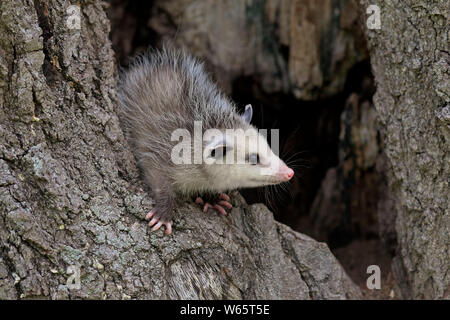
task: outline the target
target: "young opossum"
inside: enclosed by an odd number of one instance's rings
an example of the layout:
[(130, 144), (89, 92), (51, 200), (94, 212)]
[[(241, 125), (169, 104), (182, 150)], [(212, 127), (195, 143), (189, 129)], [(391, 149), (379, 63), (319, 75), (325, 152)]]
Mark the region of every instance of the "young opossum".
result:
[[(119, 86), (119, 101), (126, 134), (134, 150), (145, 179), (154, 193), (156, 204), (146, 217), (154, 231), (165, 225), (167, 235), (172, 232), (172, 217), (176, 192), (189, 195), (225, 192), (232, 189), (276, 184), (290, 180), (294, 174), (270, 149), (265, 138), (250, 124), (252, 109), (250, 105), (246, 106), (243, 116), (237, 113), (235, 105), (219, 91), (215, 84), (210, 80), (201, 63), (183, 51), (165, 49), (145, 54), (135, 59), (129, 70), (121, 75)], [(175, 164), (173, 160), (173, 148), (179, 141), (173, 141), (172, 133), (179, 128), (187, 130), (192, 138), (191, 145), (199, 144), (204, 157), (208, 158), (209, 162)], [(225, 208), (231, 208), (228, 195), (222, 193), (216, 203), (206, 203), (199, 197), (196, 202), (203, 205), (205, 213), (210, 207), (226, 215)], [(236, 141), (226, 129), (242, 129), (252, 133), (257, 138), (249, 144), (258, 144), (258, 150), (249, 146), (241, 140)], [(245, 151), (245, 162), (228, 164), (218, 160), (228, 154), (235, 154), (242, 147)], [(194, 134), (196, 121), (201, 121), (202, 135), (209, 129), (218, 129), (215, 137), (205, 141)], [(271, 169), (263, 174), (261, 169)]]

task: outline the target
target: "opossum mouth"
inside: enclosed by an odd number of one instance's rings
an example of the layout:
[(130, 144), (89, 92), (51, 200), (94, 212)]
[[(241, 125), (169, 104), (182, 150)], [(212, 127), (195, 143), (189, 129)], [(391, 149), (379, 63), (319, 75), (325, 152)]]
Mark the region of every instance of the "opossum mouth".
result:
[(259, 184), (270, 185), (274, 185), (282, 183), (283, 181), (276, 179), (263, 179), (265, 180), (257, 179), (250, 179), (251, 182), (254, 182)]

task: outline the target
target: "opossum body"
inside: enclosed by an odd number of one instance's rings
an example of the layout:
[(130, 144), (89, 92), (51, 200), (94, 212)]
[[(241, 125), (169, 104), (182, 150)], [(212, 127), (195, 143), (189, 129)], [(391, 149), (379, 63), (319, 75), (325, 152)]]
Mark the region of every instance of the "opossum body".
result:
[[(284, 182), (289, 180), (294, 174), (269, 148), (266, 141), (250, 123), (252, 112), (251, 106), (247, 106), (244, 115), (237, 114), (235, 105), (218, 90), (205, 71), (202, 63), (182, 51), (164, 49), (160, 51), (148, 53), (135, 59), (129, 70), (121, 75), (119, 95), (121, 114), (125, 130), (145, 179), (154, 193), (156, 204), (146, 217), (151, 220), (149, 224), (156, 230), (162, 225), (166, 225), (166, 234), (171, 234), (174, 197), (177, 192), (188, 195), (223, 192), (237, 188), (254, 187)], [(211, 158), (212, 162), (197, 164), (175, 164), (171, 159), (172, 149), (179, 141), (171, 141), (172, 133), (180, 128), (188, 131), (195, 140), (194, 125), (195, 121), (200, 121), (203, 133), (209, 129), (218, 129), (223, 136), (208, 141), (192, 141), (200, 143), (203, 152)], [(218, 161), (217, 154), (223, 155), (238, 149), (237, 142), (226, 133), (226, 129), (242, 129), (246, 131), (254, 132), (258, 146), (265, 145), (265, 152), (260, 154), (247, 146), (242, 146), (245, 150), (246, 158), (255, 160), (237, 164), (223, 164)], [(223, 209), (231, 207), (228, 196), (222, 193), (217, 204), (204, 203), (200, 197), (196, 202), (204, 205), (206, 210), (211, 206), (223, 214), (227, 212)], [(273, 174), (261, 174), (261, 169), (272, 169)]]

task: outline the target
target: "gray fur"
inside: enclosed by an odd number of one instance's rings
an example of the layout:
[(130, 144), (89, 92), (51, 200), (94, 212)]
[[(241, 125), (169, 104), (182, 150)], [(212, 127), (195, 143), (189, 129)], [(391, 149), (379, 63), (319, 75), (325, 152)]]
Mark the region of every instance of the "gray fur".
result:
[(178, 128), (185, 128), (192, 132), (194, 121), (202, 121), (203, 130), (211, 128), (221, 129), (241, 128), (245, 130), (251, 126), (236, 112), (235, 105), (221, 93), (207, 75), (204, 69), (203, 64), (183, 51), (164, 49), (160, 51), (150, 52), (135, 59), (128, 71), (122, 73), (119, 85), (119, 99), (121, 111), (121, 116), (127, 136), (135, 151), (135, 155), (142, 170), (146, 181), (155, 193), (157, 218), (166, 222), (171, 220), (174, 200), (174, 192), (178, 191), (187, 194), (214, 190), (215, 182), (202, 165), (174, 165), (170, 159), (171, 149), (177, 142), (170, 142), (171, 133)]

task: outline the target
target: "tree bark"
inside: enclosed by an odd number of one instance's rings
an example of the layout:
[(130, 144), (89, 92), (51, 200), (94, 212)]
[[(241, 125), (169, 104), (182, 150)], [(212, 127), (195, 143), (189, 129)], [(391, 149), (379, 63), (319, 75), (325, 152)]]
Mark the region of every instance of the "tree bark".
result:
[(265, 93), (291, 93), (299, 100), (313, 100), (332, 96), (343, 89), (349, 69), (367, 56), (361, 30), (357, 25), (357, 4), (355, 0), (314, 0), (255, 0), (251, 1), (241, 0), (200, 0), (155, 0), (154, 11), (148, 23), (164, 41), (172, 41), (182, 46), (186, 46), (197, 55), (207, 60), (221, 84), (227, 89), (237, 77), (252, 76)]
[[(116, 67), (108, 35), (110, 26), (102, 4), (96, 1), (81, 4), (81, 29), (67, 23), (72, 14), (62, 2), (41, 0), (4, 1), (0, 2), (0, 277), (0, 299), (29, 298), (65, 299), (70, 298), (136, 299), (213, 298), (280, 298), (295, 299), (358, 298), (360, 294), (327, 247), (274, 221), (271, 213), (262, 205), (248, 206), (236, 192), (233, 197), (235, 207), (228, 217), (204, 214), (192, 203), (180, 201), (177, 208), (173, 237), (164, 237), (162, 231), (151, 233), (143, 218), (151, 206), (151, 198), (140, 181), (132, 153), (124, 139), (116, 113)], [(69, 281), (78, 267), (80, 271), (80, 288), (72, 288)]]
[[(389, 181), (395, 200), (397, 214), (396, 225), (398, 248), (393, 267), (404, 297), (421, 298), (450, 298), (449, 254), (450, 232), (449, 186), (450, 168), (450, 85), (449, 77), (450, 53), (449, 46), (448, 1), (379, 1), (375, 3), (380, 7), (381, 29), (366, 29), (370, 52), (371, 62), (377, 85), (374, 101), (384, 133), (386, 152), (390, 164)], [(372, 1), (361, 1), (362, 15)]]

